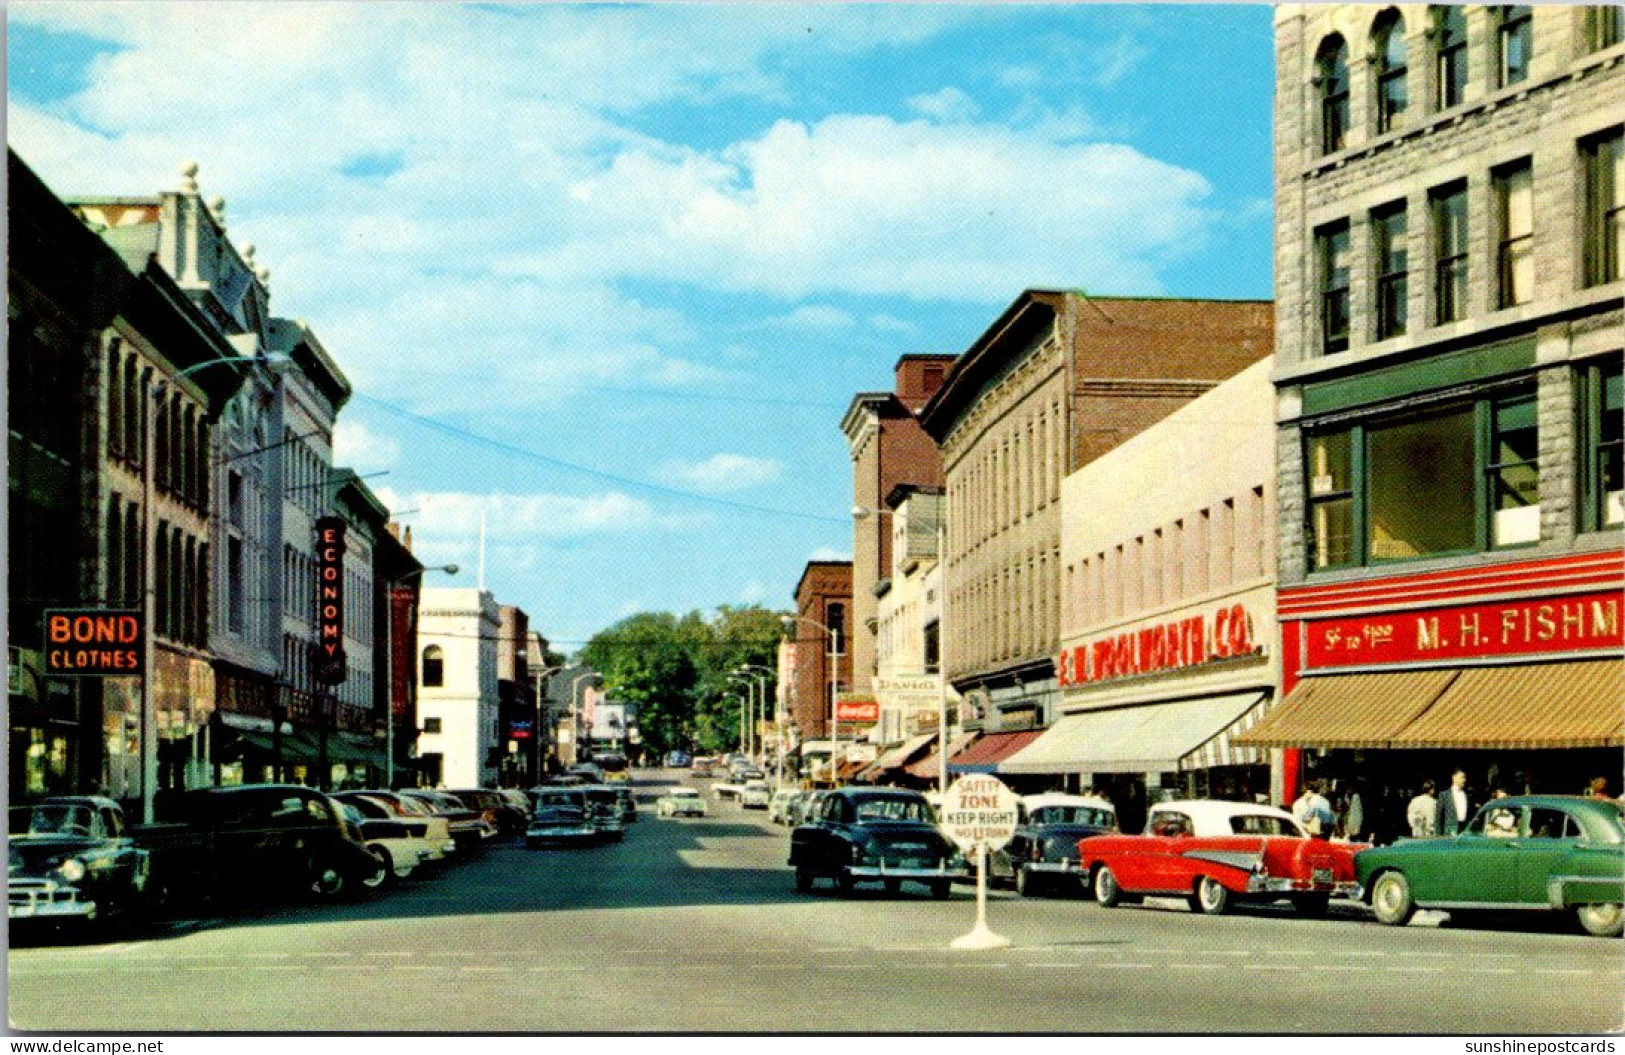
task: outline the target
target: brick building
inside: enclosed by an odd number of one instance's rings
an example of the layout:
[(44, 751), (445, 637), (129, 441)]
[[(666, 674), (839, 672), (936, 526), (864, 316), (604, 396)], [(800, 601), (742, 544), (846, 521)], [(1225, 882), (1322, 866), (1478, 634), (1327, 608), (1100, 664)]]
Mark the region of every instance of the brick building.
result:
[(1289, 748), (1288, 776), (1366, 781), (1381, 803), (1399, 800), (1425, 776), (1444, 783), (1460, 765), (1479, 796), (1496, 786), (1574, 792), (1595, 769), (1618, 786), (1622, 681), (1621, 416), (1621, 235), (1625, 222), (1620, 113), (1625, 113), (1625, 58), (1617, 7), (1284, 6), (1277, 11), (1276, 159), (1279, 608), (1283, 637), (1283, 705), (1249, 736), (1253, 743)]
[[(788, 712), (803, 741), (827, 738), (830, 730), (831, 693), (846, 691), (851, 683), (852, 657), (849, 643), (852, 600), (852, 563), (848, 561), (809, 561), (794, 591), (796, 620), (790, 635), (795, 646), (793, 674), (781, 671), (778, 681), (789, 684)], [(836, 653), (832, 670), (831, 649)], [(834, 642), (827, 631), (834, 631)]]
[(942, 387), (921, 412), (921, 422), (942, 450), (947, 498), (942, 647), (947, 675), (967, 700), (970, 721), (995, 734), (1042, 727), (1051, 719), (1056, 698), (1055, 658), (1059, 643), (1061, 564), (1061, 479), (1270, 352), (1272, 319), (1270, 303), (1089, 297), (1076, 291), (1028, 290), (955, 362)]
[(941, 457), (934, 441), (920, 425), (916, 415), (940, 386), (955, 357), (939, 355), (906, 355), (895, 364), (895, 391), (856, 394), (841, 423), (852, 457), (854, 486), (853, 589), (851, 628), (852, 692), (869, 693), (876, 666), (879, 605), (876, 587), (892, 573), (891, 538), (894, 530), (884, 501), (900, 484), (939, 489), (942, 483)]

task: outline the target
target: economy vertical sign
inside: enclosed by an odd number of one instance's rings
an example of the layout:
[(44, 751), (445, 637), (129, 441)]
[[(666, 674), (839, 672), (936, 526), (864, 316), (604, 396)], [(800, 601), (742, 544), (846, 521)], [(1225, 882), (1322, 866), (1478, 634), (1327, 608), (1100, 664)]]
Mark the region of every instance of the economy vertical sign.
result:
[(317, 546), (317, 639), (314, 668), (315, 678), (320, 684), (335, 685), (347, 680), (346, 658), (343, 646), (344, 578), (344, 564), (346, 523), (339, 517), (321, 517), (316, 522)]

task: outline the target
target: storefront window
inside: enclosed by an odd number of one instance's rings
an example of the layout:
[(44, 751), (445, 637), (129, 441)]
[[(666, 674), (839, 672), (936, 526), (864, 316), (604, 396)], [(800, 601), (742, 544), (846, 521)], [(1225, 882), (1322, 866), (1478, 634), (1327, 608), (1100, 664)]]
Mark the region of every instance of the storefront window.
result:
[(1352, 437), (1349, 431), (1312, 436), (1309, 442), (1309, 497), (1312, 559), (1315, 570), (1355, 564), (1353, 548), (1354, 528)]
[(1471, 549), (1476, 537), (1473, 493), (1474, 465), (1473, 411), (1470, 407), (1441, 414), (1367, 429), (1367, 478), (1369, 482), (1368, 553), (1372, 560), (1404, 559)]
[(1540, 537), (1539, 457), (1536, 406), (1533, 391), (1517, 396), (1498, 400), (1492, 407), (1491, 463), (1488, 468), (1488, 492), (1490, 499), (1490, 544), (1495, 547), (1538, 542)]
[(1591, 438), (1588, 472), (1590, 482), (1586, 505), (1590, 527), (1607, 528), (1625, 525), (1625, 384), (1620, 367), (1616, 366), (1593, 371), (1590, 376), (1592, 396), (1588, 431)]

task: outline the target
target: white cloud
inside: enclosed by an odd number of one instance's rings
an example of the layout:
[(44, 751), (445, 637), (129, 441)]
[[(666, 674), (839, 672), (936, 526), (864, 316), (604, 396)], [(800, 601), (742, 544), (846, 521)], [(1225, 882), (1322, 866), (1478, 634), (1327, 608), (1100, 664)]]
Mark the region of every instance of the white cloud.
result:
[(361, 423), (348, 419), (341, 419), (335, 426), (333, 432), (333, 460), (335, 464), (350, 466), (362, 472), (393, 467), (401, 453), (400, 443), (394, 438), (376, 433)]
[(761, 604), (766, 601), (771, 590), (769, 586), (760, 580), (753, 580), (745, 584), (737, 596), (737, 603), (745, 605)]
[(880, 332), (904, 334), (916, 333), (919, 329), (914, 323), (883, 313), (878, 313), (869, 316), (866, 321), (870, 327)]
[(389, 508), (417, 510), (411, 521), (416, 538), (446, 543), (455, 540), (466, 544), (480, 536), (482, 517), (488, 543), (559, 540), (605, 535), (619, 535), (666, 530), (680, 530), (692, 522), (685, 516), (657, 513), (648, 503), (616, 491), (584, 496), (553, 494), (474, 493), (447, 491), (422, 491), (400, 494), (388, 488), (379, 488), (379, 496)]
[(783, 468), (778, 460), (735, 454), (719, 453), (699, 462), (668, 462), (657, 470), (658, 477), (675, 485), (709, 493), (719, 493), (745, 490), (778, 480)]
[(905, 101), (908, 107), (921, 115), (945, 123), (958, 123), (971, 121), (980, 115), (981, 109), (974, 99), (958, 88), (947, 86), (932, 94), (915, 96)]
[(851, 313), (831, 305), (815, 304), (799, 306), (787, 314), (767, 320), (764, 325), (803, 330), (833, 330), (850, 328), (855, 321)]
[(808, 557), (808, 561), (848, 561), (852, 559), (850, 552), (844, 552), (828, 547), (821, 547), (813, 551)]

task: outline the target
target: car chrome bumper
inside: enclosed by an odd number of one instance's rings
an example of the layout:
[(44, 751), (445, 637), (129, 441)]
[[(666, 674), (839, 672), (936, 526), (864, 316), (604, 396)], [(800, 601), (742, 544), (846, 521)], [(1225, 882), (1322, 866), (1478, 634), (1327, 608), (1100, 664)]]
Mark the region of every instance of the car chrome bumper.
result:
[(97, 915), (98, 908), (95, 901), (83, 898), (78, 888), (45, 881), (20, 882), (13, 881), (9, 886), (8, 918), (13, 920), (39, 918), (69, 918), (92, 919)]
[(570, 829), (549, 829), (534, 831), (527, 831), (526, 836), (527, 841), (537, 842), (556, 841), (572, 841), (593, 839), (599, 834), (599, 830), (590, 828), (572, 828)]
[(1331, 897), (1358, 900), (1362, 893), (1359, 885), (1353, 881), (1333, 882), (1254, 875), (1249, 878), (1247, 886), (1249, 893), (1300, 894), (1325, 894)]
[(1023, 866), (1025, 870), (1031, 873), (1066, 875), (1082, 875), (1082, 870), (1080, 862), (1071, 860), (1053, 861), (1040, 861), (1027, 861)]
[(855, 879), (951, 879), (968, 877), (969, 873), (965, 868), (942, 865), (937, 867), (911, 867), (891, 866), (881, 863), (877, 865), (854, 865), (846, 867), (847, 873)]

